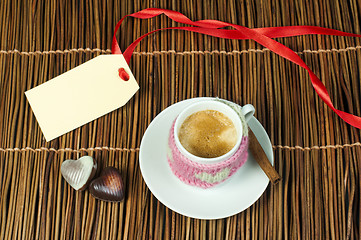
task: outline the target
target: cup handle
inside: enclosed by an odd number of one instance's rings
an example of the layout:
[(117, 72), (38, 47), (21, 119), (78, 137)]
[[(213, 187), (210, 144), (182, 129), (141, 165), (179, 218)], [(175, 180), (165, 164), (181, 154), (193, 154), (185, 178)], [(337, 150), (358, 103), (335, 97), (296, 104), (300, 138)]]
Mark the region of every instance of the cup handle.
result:
[(241, 110), (242, 113), (245, 117), (246, 122), (247, 122), (251, 119), (255, 112), (255, 109), (253, 105), (249, 104), (245, 105), (244, 105)]

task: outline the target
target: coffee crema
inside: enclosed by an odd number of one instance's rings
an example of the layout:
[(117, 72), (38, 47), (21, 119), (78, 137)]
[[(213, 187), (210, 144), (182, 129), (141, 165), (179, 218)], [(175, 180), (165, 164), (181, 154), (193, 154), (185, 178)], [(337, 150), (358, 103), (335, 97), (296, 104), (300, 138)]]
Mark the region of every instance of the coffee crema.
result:
[(187, 151), (196, 156), (204, 158), (213, 158), (221, 156), (230, 151), (235, 145), (237, 141), (237, 131), (232, 121), (227, 116), (220, 112), (215, 110), (202, 110), (204, 111), (199, 111), (187, 117), (182, 124), (179, 130), (178, 135), (179, 140), (182, 145)]

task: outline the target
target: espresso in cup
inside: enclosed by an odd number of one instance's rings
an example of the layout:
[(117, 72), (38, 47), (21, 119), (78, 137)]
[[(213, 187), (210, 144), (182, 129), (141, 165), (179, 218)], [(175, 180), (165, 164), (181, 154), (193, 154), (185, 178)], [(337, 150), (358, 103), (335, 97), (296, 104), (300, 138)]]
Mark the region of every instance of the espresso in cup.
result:
[(199, 111), (192, 114), (185, 119), (181, 125), (178, 133), (178, 137), (181, 144), (189, 153), (202, 158), (215, 158), (223, 155), (230, 151), (236, 144), (238, 139), (237, 130), (231, 119), (224, 114), (216, 110), (202, 110), (204, 111)]
[(234, 174), (246, 161), (248, 156), (248, 128), (247, 121), (253, 116), (254, 108), (252, 105), (246, 105), (241, 108), (240, 106), (222, 99), (201, 99), (182, 110), (173, 123), (172, 127), (169, 134), (168, 143), (167, 160), (173, 173), (182, 181), (187, 184), (203, 188), (209, 188), (224, 181)]

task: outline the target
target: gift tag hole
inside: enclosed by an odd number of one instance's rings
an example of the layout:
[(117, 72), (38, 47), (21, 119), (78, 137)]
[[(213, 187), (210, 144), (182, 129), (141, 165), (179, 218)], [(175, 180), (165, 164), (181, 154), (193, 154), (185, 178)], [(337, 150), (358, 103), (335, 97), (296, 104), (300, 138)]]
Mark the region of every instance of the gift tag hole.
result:
[(119, 75), (119, 76), (122, 80), (127, 81), (129, 80), (129, 75), (125, 70), (124, 68), (120, 68), (118, 69)]

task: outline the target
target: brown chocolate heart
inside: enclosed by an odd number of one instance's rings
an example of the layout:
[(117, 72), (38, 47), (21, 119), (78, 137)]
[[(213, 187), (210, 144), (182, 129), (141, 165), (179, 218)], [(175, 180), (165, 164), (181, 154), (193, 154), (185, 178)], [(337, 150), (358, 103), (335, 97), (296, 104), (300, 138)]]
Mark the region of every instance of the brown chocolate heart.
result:
[(87, 186), (90, 181), (94, 176), (96, 172), (97, 167), (97, 163), (96, 162), (92, 157), (88, 156), (84, 156), (76, 160), (66, 160), (62, 163), (61, 168), (61, 173), (66, 181), (76, 190), (84, 190)]
[(124, 190), (122, 178), (120, 173), (116, 168), (112, 167), (106, 167), (101, 173), (100, 177), (96, 179), (95, 179), (91, 182), (89, 187), (89, 191), (95, 198), (106, 201), (110, 201), (115, 202), (122, 201), (124, 197)]

